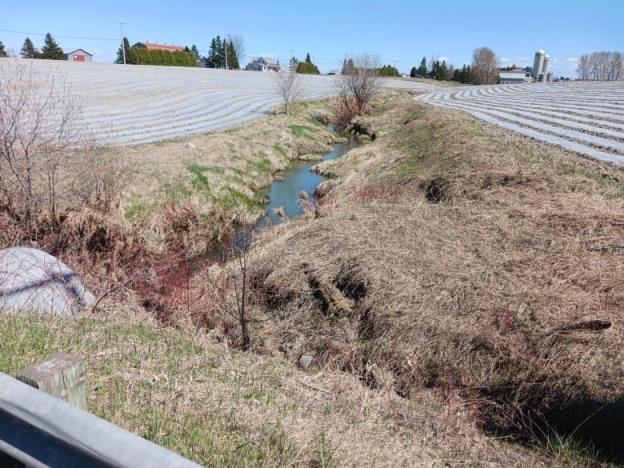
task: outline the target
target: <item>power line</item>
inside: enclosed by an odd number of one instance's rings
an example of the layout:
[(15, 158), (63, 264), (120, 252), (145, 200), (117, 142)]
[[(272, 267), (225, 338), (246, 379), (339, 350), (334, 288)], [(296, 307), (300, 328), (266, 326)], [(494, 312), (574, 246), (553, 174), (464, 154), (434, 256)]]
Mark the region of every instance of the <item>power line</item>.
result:
[[(90, 40), (99, 41), (114, 41), (116, 42), (120, 39), (114, 38), (105, 38), (89, 37), (71, 36), (55, 35), (54, 37), (62, 39)], [(11, 33), (22, 34), (30, 36), (44, 36), (48, 33), (39, 33), (19, 31), (6, 29), (0, 29), (0, 32), (6, 32)]]

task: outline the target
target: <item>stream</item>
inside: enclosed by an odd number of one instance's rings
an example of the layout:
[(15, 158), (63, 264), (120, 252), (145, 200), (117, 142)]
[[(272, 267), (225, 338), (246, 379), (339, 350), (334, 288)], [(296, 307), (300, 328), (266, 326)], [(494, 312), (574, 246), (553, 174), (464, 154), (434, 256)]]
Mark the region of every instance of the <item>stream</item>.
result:
[[(268, 197), (269, 201), (266, 206), (264, 216), (258, 220), (255, 226), (245, 226), (238, 229), (236, 235), (235, 245), (239, 247), (247, 246), (251, 242), (254, 231), (262, 230), (272, 225), (278, 224), (284, 221), (299, 218), (303, 213), (304, 209), (300, 203), (299, 196), (301, 192), (305, 192), (314, 204), (314, 191), (326, 178), (312, 171), (312, 167), (323, 161), (335, 160), (359, 145), (355, 139), (351, 138), (346, 143), (337, 143), (332, 151), (324, 156), (322, 160), (312, 161), (296, 161), (290, 164), (282, 174), (280, 180), (274, 180), (270, 186), (259, 191), (259, 197)], [(279, 216), (275, 211), (281, 207), (286, 217)]]

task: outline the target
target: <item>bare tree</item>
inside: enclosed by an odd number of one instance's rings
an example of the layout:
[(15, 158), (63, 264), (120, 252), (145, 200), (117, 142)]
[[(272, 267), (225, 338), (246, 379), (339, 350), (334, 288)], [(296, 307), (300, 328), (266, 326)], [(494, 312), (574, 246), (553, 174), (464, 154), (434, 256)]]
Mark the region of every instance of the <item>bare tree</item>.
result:
[(345, 59), (342, 74), (337, 82), (338, 94), (334, 111), (334, 122), (339, 130), (349, 130), (353, 124), (353, 119), (365, 113), (371, 100), (379, 91), (381, 84), (381, 80), (379, 71), (380, 67), (380, 61), (378, 57), (367, 54), (364, 54), (358, 57)]
[(342, 99), (346, 98), (353, 100), (358, 114), (363, 113), (370, 101), (378, 92), (381, 84), (379, 71), (381, 62), (377, 56), (371, 55), (366, 53), (352, 59), (353, 66), (348, 68), (338, 82), (339, 94)]
[(290, 67), (288, 70), (273, 74), (273, 81), (275, 90), (281, 98), (285, 106), (286, 113), (290, 114), (293, 104), (302, 97), (303, 89), (301, 79), (301, 77), (294, 68)]
[(624, 79), (624, 54), (620, 52), (610, 52), (604, 51), (602, 52), (594, 52), (590, 54), (584, 54), (579, 59), (577, 71), (579, 78), (583, 80), (615, 81)]
[(81, 109), (78, 100), (73, 96), (69, 87), (58, 76), (38, 74), (32, 65), (24, 66), (15, 63), (1, 69), (0, 77), (0, 204), (13, 219), (30, 228), (34, 217), (38, 212), (45, 211), (53, 221), (57, 215), (57, 203), (64, 173), (61, 169), (76, 150), (77, 144), (80, 140), (82, 128), (80, 122)]
[(476, 84), (484, 85), (485, 84), (496, 84), (499, 78), (498, 65), (498, 60), (494, 52), (489, 47), (481, 47), (483, 48), (478, 48), (473, 52), (472, 67), (472, 73)]
[(245, 41), (242, 35), (238, 34), (230, 34), (228, 37), (228, 41), (232, 44), (235, 50), (239, 63), (242, 64), (244, 60), (246, 50)]

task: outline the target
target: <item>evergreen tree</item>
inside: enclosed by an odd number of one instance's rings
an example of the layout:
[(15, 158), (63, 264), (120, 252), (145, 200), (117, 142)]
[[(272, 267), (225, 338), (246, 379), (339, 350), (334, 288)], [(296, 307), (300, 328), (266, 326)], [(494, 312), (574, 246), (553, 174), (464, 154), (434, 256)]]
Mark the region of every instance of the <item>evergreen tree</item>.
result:
[(223, 40), (222, 42), (221, 38), (218, 34), (215, 40), (216, 45), (215, 54), (215, 58), (214, 60), (216, 68), (224, 68), (225, 64), (225, 60), (224, 47)]
[(448, 70), (447, 66), (446, 61), (441, 61), (443, 62), (439, 65), (438, 72), (438, 80), (447, 81), (448, 81)]
[(416, 67), (412, 67), (411, 71), (410, 72), (410, 77), (412, 78), (416, 78), (418, 75), (418, 71)]
[(312, 62), (311, 57), (309, 53), (307, 53), (306, 57), (304, 62), (300, 62), (293, 58), (295, 61), (295, 69), (297, 73), (306, 74), (314, 74), (318, 75), (320, 72), (317, 66)]
[(44, 42), (44, 46), (42, 47), (41, 56), (43, 59), (58, 60), (64, 60), (64, 55), (63, 51), (60, 47), (56, 42), (50, 33), (47, 33)]
[(462, 70), (456, 69), (455, 69), (451, 79), (453, 81), (461, 82), (462, 81), (461, 79), (463, 71), (464, 68), (465, 70), (465, 64)]
[(425, 77), (427, 74), (427, 62), (426, 57), (423, 57), (421, 61), (420, 65), (417, 70), (417, 74), (420, 76)]
[(135, 56), (135, 49), (131, 48), (127, 37), (123, 37), (123, 50), (121, 44), (117, 53), (117, 57), (114, 63), (120, 64), (124, 64), (124, 49), (125, 51), (125, 58), (127, 64), (136, 64), (137, 62)]
[(225, 61), (226, 45), (227, 41), (221, 39), (220, 35), (219, 35), (212, 39), (210, 47), (207, 63), (208, 68), (225, 68)]
[(2, 41), (0, 41), (0, 58), (8, 57), (6, 52), (5, 47)]
[(433, 79), (437, 79), (438, 78), (439, 68), (439, 61), (435, 60), (437, 61), (432, 61), (431, 67), (431, 71), (430, 69), (428, 76)]
[(232, 70), (236, 70), (240, 69), (240, 65), (238, 57), (233, 42), (229, 41), (228, 40), (227, 44), (228, 67)]
[(199, 51), (196, 45), (194, 44), (193, 44), (190, 51), (196, 58), (196, 60), (199, 60), (200, 56)]
[(32, 59), (34, 58), (38, 58), (39, 54), (30, 38), (27, 37), (24, 42), (23, 46), (21, 50), (21, 56), (24, 58), (28, 58)]
[(379, 75), (381, 76), (394, 77), (399, 76), (399, 72), (397, 68), (393, 66), (389, 65), (385, 65), (379, 69)]

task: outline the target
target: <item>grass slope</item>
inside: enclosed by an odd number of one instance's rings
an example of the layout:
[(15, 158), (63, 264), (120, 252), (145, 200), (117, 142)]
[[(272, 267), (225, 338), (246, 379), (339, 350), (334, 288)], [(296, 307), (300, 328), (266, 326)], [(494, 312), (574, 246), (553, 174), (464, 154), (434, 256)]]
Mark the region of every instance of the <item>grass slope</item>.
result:
[(485, 429), (532, 439), (557, 433), (570, 434), (618, 459), (622, 456), (617, 440), (618, 426), (611, 415), (617, 414), (624, 398), (620, 316), (624, 300), (620, 287), (624, 226), (622, 221), (624, 174), (618, 169), (496, 129), (452, 111), (433, 109), (397, 96), (376, 107), (380, 138), (338, 160), (322, 164), (320, 171), (336, 179), (337, 187), (328, 194), (314, 217), (278, 229), (259, 247), (262, 254), (255, 267), (275, 323), (257, 333), (262, 336), (272, 333), (282, 349), (300, 342), (305, 350), (314, 350), (324, 364), (356, 373), (372, 388), (391, 388), (409, 399), (427, 388), (461, 398), (473, 420)]

